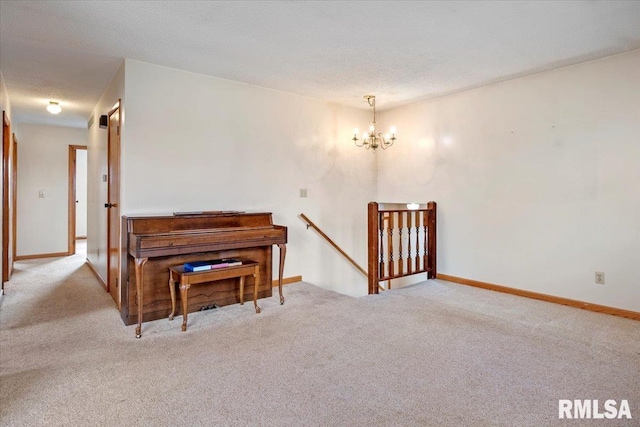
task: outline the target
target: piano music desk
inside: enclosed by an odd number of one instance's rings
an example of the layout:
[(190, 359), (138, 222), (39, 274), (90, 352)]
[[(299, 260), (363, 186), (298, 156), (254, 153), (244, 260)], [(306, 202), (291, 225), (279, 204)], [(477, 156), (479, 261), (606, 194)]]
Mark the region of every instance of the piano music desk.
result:
[(240, 278), (240, 284), (239, 290), (240, 298), (240, 304), (244, 305), (244, 288), (245, 276), (254, 276), (254, 305), (256, 313), (260, 313), (260, 309), (257, 304), (258, 288), (260, 281), (259, 263), (254, 261), (242, 260), (243, 265), (193, 272), (185, 272), (183, 265), (175, 266), (169, 268), (169, 284), (171, 296), (172, 310), (168, 320), (173, 320), (176, 310), (176, 305), (175, 284), (179, 282), (183, 316), (182, 331), (186, 331), (187, 327), (188, 301), (188, 289), (193, 285), (227, 279), (234, 278)]

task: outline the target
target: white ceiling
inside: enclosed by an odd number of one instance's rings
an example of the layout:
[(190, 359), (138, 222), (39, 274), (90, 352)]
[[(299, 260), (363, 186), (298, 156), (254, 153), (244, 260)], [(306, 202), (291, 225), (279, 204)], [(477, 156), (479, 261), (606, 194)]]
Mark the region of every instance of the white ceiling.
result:
[[(0, 64), (16, 122), (43, 123), (85, 127), (93, 108), (124, 57), (368, 109), (362, 95), (376, 94), (378, 107), (382, 109), (640, 48), (640, 1), (456, 1), (422, 2), (381, 1), (372, 2), (350, 1), (205, 2), (188, 1), (0, 1)], [(44, 111), (48, 100), (59, 100), (64, 111), (56, 117)]]

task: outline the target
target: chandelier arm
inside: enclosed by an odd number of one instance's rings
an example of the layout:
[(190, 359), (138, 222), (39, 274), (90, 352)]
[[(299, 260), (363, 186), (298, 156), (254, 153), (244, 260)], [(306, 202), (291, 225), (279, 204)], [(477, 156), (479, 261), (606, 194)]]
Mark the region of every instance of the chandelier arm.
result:
[(378, 136), (379, 136), (382, 143), (379, 145), (381, 146), (383, 150), (385, 150), (391, 146), (392, 146), (394, 142), (395, 142), (393, 136), (388, 142), (382, 133), (379, 133)]

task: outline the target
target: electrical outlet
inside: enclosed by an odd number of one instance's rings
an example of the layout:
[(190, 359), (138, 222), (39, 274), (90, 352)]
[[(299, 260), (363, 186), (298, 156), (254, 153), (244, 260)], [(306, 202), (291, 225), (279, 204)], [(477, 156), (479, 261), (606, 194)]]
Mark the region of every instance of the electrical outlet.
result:
[(595, 283), (598, 284), (604, 285), (605, 283), (605, 273), (603, 272), (596, 271), (595, 274)]

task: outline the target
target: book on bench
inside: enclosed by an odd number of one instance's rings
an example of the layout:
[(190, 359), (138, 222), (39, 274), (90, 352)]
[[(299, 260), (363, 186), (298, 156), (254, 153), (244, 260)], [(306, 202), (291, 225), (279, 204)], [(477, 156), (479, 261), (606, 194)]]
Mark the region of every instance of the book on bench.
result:
[(242, 265), (242, 261), (235, 259), (230, 259), (225, 259), (213, 260), (197, 261), (189, 262), (184, 264), (184, 272), (196, 272), (235, 266)]

